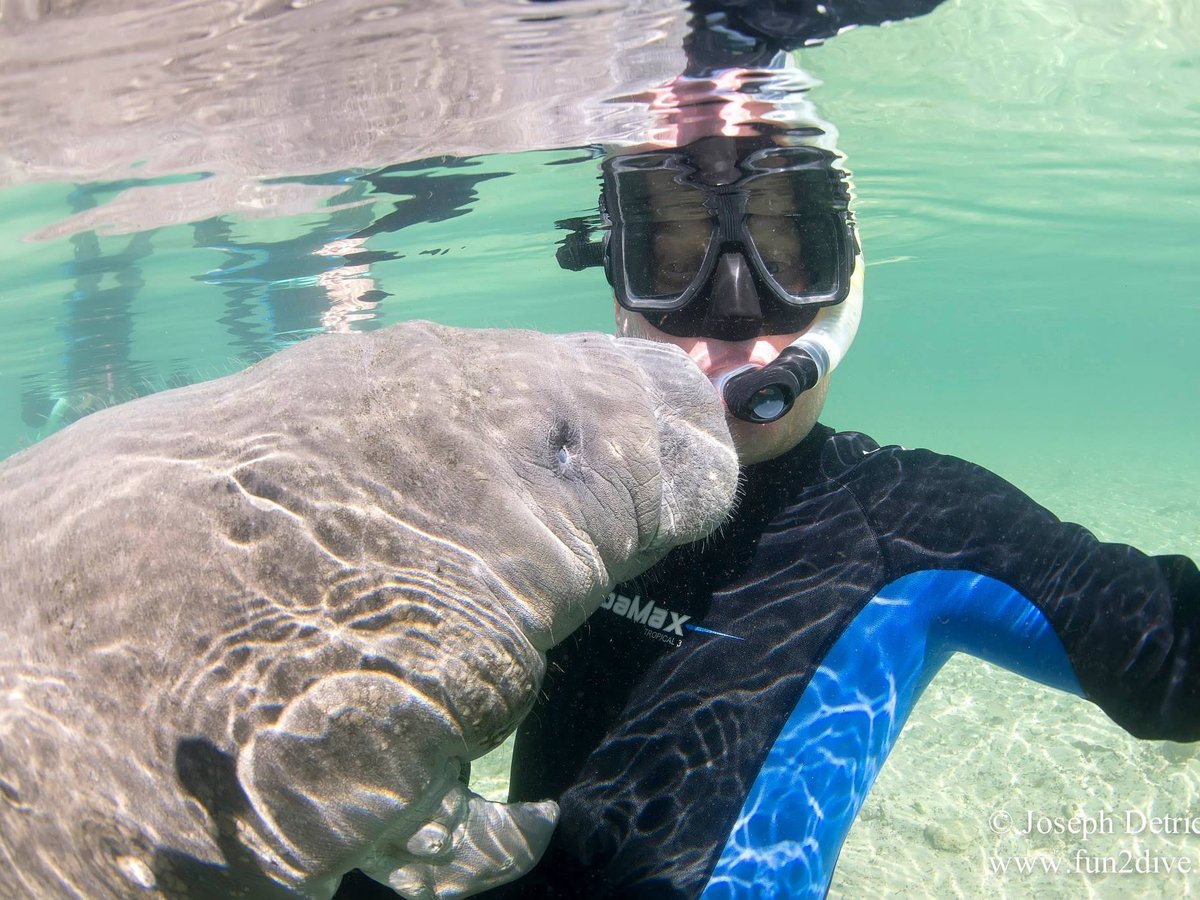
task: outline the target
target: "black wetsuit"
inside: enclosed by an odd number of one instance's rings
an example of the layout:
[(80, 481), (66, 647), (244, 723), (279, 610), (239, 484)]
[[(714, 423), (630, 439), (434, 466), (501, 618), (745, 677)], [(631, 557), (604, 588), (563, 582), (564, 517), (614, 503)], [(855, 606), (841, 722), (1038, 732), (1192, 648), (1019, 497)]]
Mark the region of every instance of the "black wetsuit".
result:
[(553, 651), (543, 699), (521, 726), (514, 760), (512, 799), (559, 798), (563, 816), (548, 854), (532, 873), (487, 897), (650, 898), (798, 897), (824, 894), (846, 832), (922, 689), (953, 651), (964, 651), (1090, 699), (1134, 736), (1180, 740), (1200, 739), (1200, 576), (1193, 562), (1181, 556), (1149, 557), (1127, 546), (1099, 542), (1080, 526), (1063, 523), (994, 474), (957, 458), (877, 445), (866, 436), (818, 428), (787, 456), (745, 469), (744, 493), (735, 517), (714, 539), (678, 550), (637, 581), (619, 587), (584, 627)]

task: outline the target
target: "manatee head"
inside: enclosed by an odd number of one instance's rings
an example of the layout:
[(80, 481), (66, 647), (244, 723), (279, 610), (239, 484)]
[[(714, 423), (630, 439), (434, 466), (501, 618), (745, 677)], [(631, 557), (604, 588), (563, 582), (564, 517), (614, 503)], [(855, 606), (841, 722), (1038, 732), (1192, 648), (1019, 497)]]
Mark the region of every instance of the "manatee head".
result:
[[(644, 570), (671, 548), (706, 536), (728, 515), (736, 492), (738, 465), (719, 398), (698, 369), (677, 347), (599, 334), (546, 335), (522, 331), (467, 331), (426, 323), (415, 323), (370, 335), (355, 346), (350, 341), (311, 348), (336, 357), (310, 363), (308, 371), (343, 370), (336, 378), (363, 392), (351, 409), (343, 402), (344, 386), (334, 388), (326, 409), (356, 447), (349, 451), (358, 479), (369, 478), (402, 496), (401, 517), (442, 542), (433, 552), (444, 561), (455, 546), (480, 563), (476, 572), (501, 596), (527, 636), (543, 651), (580, 624), (610, 587)], [(313, 419), (319, 395), (331, 392), (327, 382), (302, 389), (309, 408), (295, 411), (294, 420)]]
[[(728, 515), (736, 491), (738, 467), (721, 404), (711, 385), (677, 347), (651, 342), (588, 334), (557, 337), (552, 340), (560, 360), (514, 377), (512, 387), (525, 397), (534, 391), (546, 401), (528, 406), (530, 443), (508, 462), (528, 487), (539, 524), (553, 535), (544, 545), (559, 558), (552, 568), (503, 566), (506, 578), (527, 579), (555, 572), (548, 595), (554, 597), (553, 629), (529, 632), (540, 648), (559, 641), (585, 617), (611, 586), (641, 573), (673, 547), (706, 537)], [(579, 606), (562, 604), (565, 591), (582, 597)], [(490, 425), (497, 437), (511, 425), (511, 419)], [(524, 595), (534, 601), (541, 592), (535, 586)], [(544, 606), (534, 614), (547, 615)]]
[[(728, 438), (727, 424), (722, 403), (712, 404), (713, 387), (708, 380), (697, 376), (696, 366), (677, 346), (623, 337), (612, 342), (640, 368), (656, 429), (659, 472), (641, 487), (659, 495), (657, 515), (651, 515), (650, 527), (639, 533), (643, 550), (623, 566), (616, 566), (610, 573), (618, 582), (637, 574), (674, 546), (704, 538), (729, 514), (737, 482), (738, 463)], [(595, 348), (595, 338), (584, 335), (568, 339)]]
[(462, 766), (509, 735), (536, 698), (548, 648), (582, 622), (612, 585), (647, 567), (671, 547), (701, 537), (720, 524), (734, 500), (738, 469), (719, 399), (699, 370), (675, 347), (596, 335), (551, 336), (522, 331), (472, 331), (414, 322), (369, 334), (316, 337), (229, 378), (167, 392), (93, 414), (0, 465), (0, 749), (0, 785), (20, 785), (21, 810), (0, 804), (0, 861), (0, 893), (17, 884), (22, 895), (123, 895), (160, 879), (177, 894), (329, 896), (342, 873), (357, 866), (415, 898), (464, 896), (515, 877), (535, 863), (555, 823), (554, 803), (496, 805), (471, 794), (461, 781)]

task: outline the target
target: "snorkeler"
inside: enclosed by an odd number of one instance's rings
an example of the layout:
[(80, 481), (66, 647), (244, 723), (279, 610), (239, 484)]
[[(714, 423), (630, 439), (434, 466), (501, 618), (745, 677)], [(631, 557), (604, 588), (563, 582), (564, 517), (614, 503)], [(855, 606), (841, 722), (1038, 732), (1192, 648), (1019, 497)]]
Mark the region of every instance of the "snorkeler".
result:
[[(674, 146), (612, 156), (603, 162), (604, 266), (615, 295), (619, 333), (679, 345), (724, 392), (743, 467), (742, 498), (733, 518), (713, 540), (678, 549), (639, 579), (617, 587), (588, 624), (551, 651), (542, 699), (517, 731), (510, 800), (557, 799), (563, 812), (550, 849), (534, 871), (488, 898), (796, 898), (826, 893), (844, 838), (921, 693), (953, 652), (965, 652), (1089, 700), (1137, 738), (1200, 740), (1200, 571), (1184, 556), (1148, 556), (1129, 546), (1100, 542), (1082, 527), (1061, 522), (999, 476), (961, 459), (892, 446), (818, 424), (830, 370), (851, 345), (861, 308), (863, 266), (839, 158), (816, 140), (794, 142), (768, 128), (730, 136), (724, 122), (718, 132)], [(584, 264), (587, 252), (568, 241), (570, 263)]]
[[(551, 651), (541, 700), (517, 731), (510, 800), (557, 799), (562, 815), (551, 846), (535, 870), (487, 898), (795, 898), (825, 894), (845, 836), (922, 691), (953, 652), (965, 652), (1090, 700), (1138, 738), (1200, 740), (1200, 571), (1185, 556), (1147, 556), (1128, 546), (1098, 542), (1086, 529), (1060, 521), (1003, 479), (969, 462), (923, 450), (907, 450), (818, 424), (831, 369), (851, 345), (862, 298), (863, 265), (839, 158), (818, 140), (791, 142), (765, 131), (712, 134), (603, 161), (605, 241), (600, 251), (615, 298), (620, 333), (680, 345), (724, 392), (743, 467), (741, 500), (733, 517), (713, 539), (678, 549), (642, 577), (616, 588), (585, 626)], [(721, 29), (758, 9), (747, 3), (725, 3)], [(579, 268), (590, 252), (570, 238), (559, 261)], [(740, 46), (708, 27), (692, 38), (697, 43)], [(756, 66), (768, 59), (760, 47), (743, 55)]]
[[(965, 461), (925, 451), (880, 446), (868, 437), (815, 424), (826, 393), (823, 374), (767, 425), (750, 409), (731, 420), (743, 462), (743, 495), (734, 519), (711, 541), (679, 549), (645, 575), (616, 589), (587, 625), (552, 651), (542, 701), (518, 729), (510, 799), (558, 799), (563, 813), (552, 846), (539, 866), (503, 896), (584, 898), (803, 897), (826, 892), (843, 839), (921, 692), (953, 652), (966, 652), (1090, 700), (1138, 738), (1200, 740), (1200, 572), (1184, 556), (1147, 556), (1060, 521), (996, 475)], [(826, 346), (841, 354), (854, 333), (846, 328), (813, 338), (821, 323), (857, 319), (862, 266), (841, 172), (831, 155), (809, 147), (780, 147), (767, 138), (710, 137), (678, 149), (630, 155), (605, 161), (606, 261), (622, 333), (680, 345), (715, 380), (746, 365), (764, 374), (776, 353)]]

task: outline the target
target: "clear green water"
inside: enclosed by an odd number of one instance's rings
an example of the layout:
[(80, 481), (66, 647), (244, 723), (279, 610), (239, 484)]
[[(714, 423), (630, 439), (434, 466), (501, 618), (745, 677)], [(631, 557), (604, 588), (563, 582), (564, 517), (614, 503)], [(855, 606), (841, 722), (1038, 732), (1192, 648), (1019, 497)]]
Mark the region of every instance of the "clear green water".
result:
[[(949, 2), (927, 19), (883, 29), (860, 29), (800, 55), (801, 65), (824, 82), (812, 98), (838, 129), (855, 178), (868, 269), (865, 320), (854, 349), (837, 375), (824, 420), (892, 442), (963, 455), (999, 471), (1062, 516), (1149, 551), (1200, 554), (1200, 17), (1193, 1)], [(558, 220), (596, 212), (596, 166), (579, 151), (555, 150), (412, 168), (373, 189), (349, 172), (326, 176), (328, 200), (303, 214), (272, 218), (227, 217), (135, 233), (77, 232), (84, 209), (170, 190), (178, 178), (113, 186), (38, 182), (0, 189), (0, 456), (30, 444), (76, 413), (176, 384), (218, 376), (328, 327), (374, 328), (417, 316), (459, 325), (530, 327), (555, 331), (611, 328), (611, 297), (600, 271), (564, 272), (554, 262)], [(1064, 850), (1006, 844), (987, 830), (987, 814), (998, 807), (1058, 814), (1078, 808), (1138, 806), (1165, 814), (1200, 813), (1200, 761), (1190, 749), (1134, 742), (1089, 708), (977, 664), (952, 666), (924, 699), (844, 850), (834, 889), (841, 896), (904, 894), (1047, 896), (1181, 896), (1200, 891), (1200, 878), (999, 877), (986, 870), (986, 853)], [(363, 258), (314, 255), (316, 249), (359, 232), (393, 213), (405, 227), (368, 236), (369, 274), (352, 269)], [(453, 184), (470, 199), (459, 214), (431, 222), (419, 198)], [(337, 308), (337, 298), (365, 277), (387, 297), (369, 307)], [(1200, 840), (1150, 840), (1159, 853), (1178, 847), (1200, 860)], [(1109, 852), (1132, 846), (1118, 834)]]
[[(353, 180), (358, 173), (332, 173), (321, 181), (343, 182), (326, 206), (304, 215), (264, 219), (230, 216), (132, 234), (83, 233), (60, 239), (37, 239), (48, 229), (59, 228), (84, 206), (113, 200), (121, 192), (102, 185), (32, 184), (0, 191), (0, 262), (6, 273), (0, 304), (0, 447), (7, 454), (47, 434), (61, 420), (43, 421), (56, 400), (64, 400), (72, 415), (172, 385), (221, 376), (316, 332), (341, 328), (372, 329), (417, 317), (463, 326), (525, 327), (559, 331), (611, 328), (611, 309), (599, 271), (579, 275), (561, 270), (555, 261), (556, 221), (595, 207), (598, 187), (595, 165), (578, 149), (480, 157), (446, 166), (411, 164), (372, 185)], [(373, 227), (392, 228), (390, 215), (401, 228), (369, 236), (357, 251), (391, 258), (371, 263), (367, 289), (390, 294), (359, 317), (338, 307), (338, 285), (361, 277), (352, 257), (316, 255), (319, 248)], [(443, 203), (437, 212), (413, 195), (451, 189), (465, 204)], [(153, 182), (125, 192), (165, 190), (167, 186)]]
[(1127, 460), (1154, 483), (1162, 465), (1191, 467), (1200, 427), (1200, 269), (1195, 262), (1200, 228), (1200, 26), (1194, 5), (1079, 2), (1064, 5), (963, 3), (902, 27), (852, 32), (810, 55), (805, 64), (825, 81), (821, 107), (842, 130), (842, 146), (854, 162), (869, 269), (869, 311), (852, 360), (834, 394), (837, 418), (862, 421), (902, 443), (936, 445), (1014, 472), (1084, 451)]

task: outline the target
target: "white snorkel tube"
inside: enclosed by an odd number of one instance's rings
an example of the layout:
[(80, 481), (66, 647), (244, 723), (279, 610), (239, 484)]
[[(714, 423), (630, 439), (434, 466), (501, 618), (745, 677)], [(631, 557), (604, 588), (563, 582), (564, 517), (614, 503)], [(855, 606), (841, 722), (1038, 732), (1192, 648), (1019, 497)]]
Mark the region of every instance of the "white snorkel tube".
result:
[(776, 421), (788, 413), (799, 395), (812, 388), (838, 366), (854, 339), (861, 319), (863, 298), (863, 261), (860, 253), (855, 258), (847, 297), (838, 304), (822, 308), (808, 329), (780, 353), (775, 360), (764, 366), (747, 365), (715, 375), (713, 383), (732, 415), (744, 421), (760, 424)]

